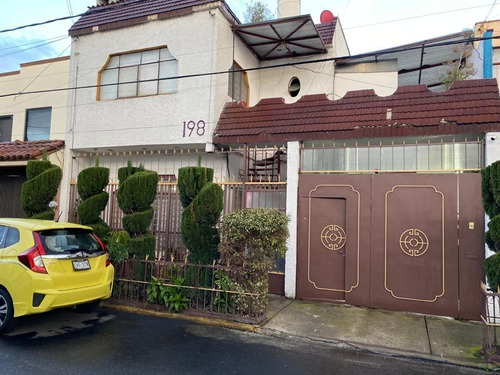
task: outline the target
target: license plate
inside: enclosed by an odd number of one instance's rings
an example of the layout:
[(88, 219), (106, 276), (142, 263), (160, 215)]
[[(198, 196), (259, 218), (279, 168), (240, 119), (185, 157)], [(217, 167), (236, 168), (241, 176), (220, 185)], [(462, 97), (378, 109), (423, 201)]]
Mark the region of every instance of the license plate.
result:
[(87, 270), (90, 269), (90, 264), (87, 258), (86, 260), (74, 260), (72, 261), (73, 267), (75, 271)]

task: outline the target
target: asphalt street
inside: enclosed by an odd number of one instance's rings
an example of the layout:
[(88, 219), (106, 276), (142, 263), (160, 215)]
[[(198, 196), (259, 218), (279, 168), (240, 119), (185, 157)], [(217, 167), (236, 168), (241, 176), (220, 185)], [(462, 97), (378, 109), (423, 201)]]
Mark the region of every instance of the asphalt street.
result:
[(8, 335), (0, 336), (0, 374), (121, 374), (347, 374), (390, 375), (395, 374), (481, 374), (481, 370), (413, 359), (379, 355), (361, 351), (341, 349), (327, 343), (289, 337), (271, 337), (260, 334), (235, 331), (223, 328), (201, 325), (192, 322), (139, 315), (100, 308), (96, 313), (83, 314), (70, 310), (58, 310), (45, 314), (21, 318), (15, 331)]

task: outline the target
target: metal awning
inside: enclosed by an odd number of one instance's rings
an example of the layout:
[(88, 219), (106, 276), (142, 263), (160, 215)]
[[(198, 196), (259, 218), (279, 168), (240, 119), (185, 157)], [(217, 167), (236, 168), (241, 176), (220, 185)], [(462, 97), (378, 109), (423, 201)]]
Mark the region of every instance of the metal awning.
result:
[(235, 26), (235, 32), (260, 60), (270, 60), (290, 57), (305, 56), (324, 53), (326, 52), (326, 47), (310, 15), (300, 16), (256, 23), (252, 23)]

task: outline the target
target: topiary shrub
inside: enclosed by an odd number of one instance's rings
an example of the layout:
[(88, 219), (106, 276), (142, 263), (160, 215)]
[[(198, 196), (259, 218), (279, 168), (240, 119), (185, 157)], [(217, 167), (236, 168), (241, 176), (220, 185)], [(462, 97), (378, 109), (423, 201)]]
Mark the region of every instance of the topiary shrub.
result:
[(100, 217), (101, 212), (105, 209), (109, 199), (109, 194), (104, 191), (109, 182), (109, 168), (99, 167), (97, 158), (96, 166), (82, 170), (78, 175), (77, 182), (78, 193), (82, 201), (77, 210), (78, 215), (82, 224), (92, 227), (97, 236), (102, 239), (106, 238), (110, 231), (109, 227)]
[[(283, 256), (286, 251), (286, 241), (289, 235), (287, 216), (278, 210), (262, 209), (246, 209), (228, 214), (223, 217), (221, 225), (221, 242), (219, 248), (222, 257), (229, 265), (241, 267), (242, 271), (238, 280), (232, 279), (231, 289), (242, 292), (235, 297), (235, 308), (245, 314), (264, 314), (267, 304), (268, 280), (268, 274), (272, 267), (274, 259), (278, 256)], [(243, 292), (252, 294), (244, 296)]]
[(184, 209), (181, 221), (181, 231), (183, 243), (189, 251), (189, 255), (188, 259), (190, 263), (199, 264), (211, 264), (219, 258), (218, 247), (220, 240), (216, 225), (218, 223), (223, 207), (223, 192), (220, 186), (212, 182), (213, 176), (213, 169), (201, 167), (185, 167), (178, 170), (178, 186), (181, 203)]
[(488, 226), (488, 230), (485, 234), (485, 242), (491, 251), (497, 253), (484, 260), (484, 268), (487, 278), (489, 286), (492, 290), (497, 291), (500, 283), (500, 260), (498, 252), (500, 248), (500, 161), (498, 161), (483, 169), (482, 170), (482, 197), (484, 209), (490, 219)]
[(158, 180), (158, 174), (153, 171), (146, 170), (141, 166), (137, 168), (132, 166), (130, 159), (127, 166), (118, 170), (119, 184), (119, 188), (117, 194), (117, 198), (119, 206), (125, 215), (122, 220), (123, 227), (128, 233), (130, 237), (127, 244), (130, 255), (142, 259), (154, 259), (155, 255), (155, 239), (153, 235), (147, 232), (152, 220), (154, 212), (151, 206), (156, 196)]
[(54, 220), (54, 211), (49, 207), (49, 203), (53, 200), (56, 195), (62, 176), (62, 172), (61, 168), (52, 164), (47, 158), (45, 152), (42, 160), (28, 161), (26, 169), (27, 180), (23, 183), (21, 191), (21, 201), (22, 207), (28, 218), (37, 219)]

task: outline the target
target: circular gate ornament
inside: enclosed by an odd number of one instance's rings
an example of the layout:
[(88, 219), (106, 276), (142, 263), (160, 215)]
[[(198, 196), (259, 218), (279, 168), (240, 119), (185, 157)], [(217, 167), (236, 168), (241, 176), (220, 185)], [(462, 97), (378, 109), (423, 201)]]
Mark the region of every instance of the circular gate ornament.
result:
[(423, 231), (416, 229), (408, 229), (401, 235), (400, 240), (400, 247), (403, 252), (407, 255), (412, 257), (416, 257), (421, 256), (428, 250), (429, 242), (427, 237)]
[(342, 249), (345, 245), (346, 241), (346, 234), (343, 228), (337, 225), (327, 225), (322, 231), (321, 234), (321, 241), (324, 246), (328, 249), (337, 251)]

